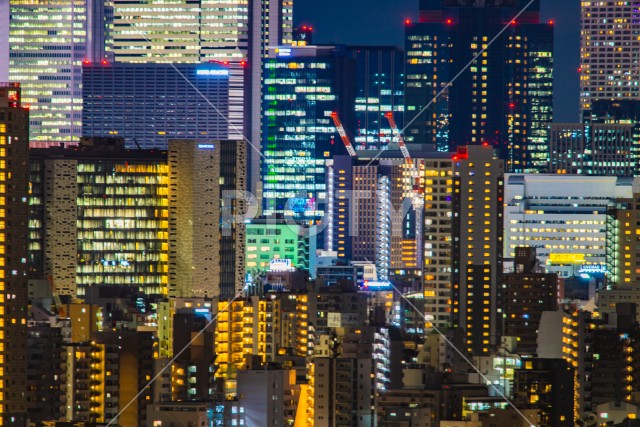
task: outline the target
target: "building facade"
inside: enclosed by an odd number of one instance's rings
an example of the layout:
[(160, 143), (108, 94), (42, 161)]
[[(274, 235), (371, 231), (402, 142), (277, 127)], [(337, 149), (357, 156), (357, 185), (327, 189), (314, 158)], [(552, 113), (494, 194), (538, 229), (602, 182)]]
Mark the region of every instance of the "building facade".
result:
[(631, 178), (618, 178), (611, 176), (579, 176), (538, 174), (531, 175), (507, 174), (505, 178), (505, 199), (504, 258), (515, 258), (515, 248), (521, 246), (534, 247), (542, 265), (546, 265), (549, 271), (556, 272), (563, 276), (572, 276), (578, 274), (583, 265), (602, 266), (606, 261), (607, 210), (615, 205), (617, 198), (631, 198), (633, 187)]
[(557, 307), (557, 274), (545, 272), (544, 268), (540, 266), (536, 257), (536, 248), (517, 247), (514, 262), (514, 271), (504, 274), (504, 306), (505, 314), (503, 335), (517, 338), (515, 352), (520, 355), (537, 355), (537, 340), (539, 324), (543, 311), (555, 311)]
[(637, 27), (640, 23), (637, 1), (618, 1), (614, 0), (596, 1), (587, 0), (581, 3), (581, 39), (580, 54), (581, 58), (580, 75), (581, 109), (590, 110), (595, 100), (611, 100), (640, 99), (640, 88), (636, 83), (640, 78), (640, 74), (636, 52), (640, 49), (640, 41), (637, 37)]
[(403, 123), (404, 93), (404, 53), (400, 48), (389, 46), (347, 46), (348, 55), (355, 60), (356, 74), (355, 121), (356, 128), (348, 129), (354, 134), (353, 141), (357, 149), (375, 150), (384, 148), (394, 140), (392, 131), (384, 114), (392, 111), (395, 120), (401, 129)]
[(167, 293), (168, 237), (168, 170), (166, 151), (142, 150), (124, 150), (121, 139), (97, 139), (84, 140), (78, 149), (49, 148), (32, 150), (30, 163), (29, 232), (29, 278), (47, 280), (53, 294), (59, 295), (83, 296), (87, 287), (97, 285), (113, 285), (134, 286), (148, 294), (163, 295)]
[(554, 123), (550, 125), (549, 146), (550, 154), (548, 172), (560, 174), (625, 176), (633, 176), (637, 174), (638, 164), (638, 153), (636, 129), (631, 123), (570, 123), (566, 124)]
[(475, 355), (487, 354), (491, 348), (499, 344), (502, 326), (503, 309), (500, 305), (502, 289), (503, 257), (503, 220), (504, 162), (495, 157), (491, 146), (469, 146), (460, 148), (454, 157), (452, 239), (452, 325), (464, 331), (464, 350)]
[(28, 303), (27, 266), (28, 206), (27, 202), (29, 178), (28, 174), (29, 110), (21, 105), (21, 88), (19, 83), (0, 83), (0, 233), (2, 237), (0, 244), (0, 293), (2, 297), (0, 301), (0, 396), (0, 425), (21, 427), (26, 425), (27, 335), (27, 311)]
[(315, 248), (309, 244), (315, 242), (315, 239), (311, 239), (303, 231), (299, 225), (275, 219), (255, 219), (246, 225), (246, 260), (245, 264), (247, 273), (254, 271), (265, 271), (270, 269), (271, 260), (281, 260), (286, 263), (290, 262), (290, 267), (303, 269), (309, 271), (311, 267), (311, 263)]
[(30, 2), (7, 0), (0, 7), (0, 81), (20, 81), (23, 85), (23, 103), (30, 106), (30, 141), (32, 145), (42, 147), (61, 144), (77, 143), (82, 133), (82, 63), (86, 60), (101, 61), (100, 51), (95, 51), (89, 45), (104, 32), (104, 22), (97, 16), (103, 14), (104, 5), (95, 0), (59, 0), (48, 2)]
[(83, 68), (82, 115), (83, 135), (87, 137), (123, 137), (128, 148), (154, 148), (167, 149), (169, 139), (196, 139), (205, 141), (215, 139), (227, 139), (229, 132), (228, 118), (230, 113), (229, 97), (230, 67), (214, 63), (196, 64), (127, 63), (86, 63)]
[(247, 171), (247, 147), (242, 141), (220, 140), (201, 142), (190, 140), (171, 140), (169, 144), (169, 223), (168, 236), (169, 258), (168, 296), (175, 297), (211, 296), (233, 297), (244, 288), (245, 276), (245, 225), (244, 221)]

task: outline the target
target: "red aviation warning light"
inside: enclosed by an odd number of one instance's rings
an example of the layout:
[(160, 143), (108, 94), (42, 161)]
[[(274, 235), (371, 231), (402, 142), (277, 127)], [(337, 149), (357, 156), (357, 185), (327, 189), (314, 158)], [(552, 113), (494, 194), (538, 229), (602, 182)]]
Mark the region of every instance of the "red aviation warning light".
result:
[(447, 26), (448, 25), (452, 25), (453, 24), (453, 20), (450, 18), (449, 17), (446, 21)]

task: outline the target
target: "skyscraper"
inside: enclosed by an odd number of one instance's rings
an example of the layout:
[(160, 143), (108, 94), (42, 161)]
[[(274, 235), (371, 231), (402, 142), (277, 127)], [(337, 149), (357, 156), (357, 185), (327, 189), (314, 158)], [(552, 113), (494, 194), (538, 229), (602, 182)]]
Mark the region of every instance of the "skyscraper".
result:
[[(454, 150), (457, 146), (487, 142), (496, 148), (508, 171), (519, 172), (534, 172), (546, 168), (548, 153), (546, 138), (547, 126), (552, 117), (553, 28), (551, 24), (541, 24), (539, 18), (539, 5), (536, 1), (516, 20), (512, 19), (527, 2), (521, 0), (485, 1), (423, 0), (421, 4), (420, 22), (406, 25), (406, 62), (405, 123), (409, 123), (418, 113), (425, 109), (407, 129), (407, 138), (410, 142), (436, 144), (440, 151)], [(475, 55), (480, 55), (463, 74), (457, 75)], [(507, 24), (511, 24), (494, 42), (489, 43)], [(446, 86), (453, 77), (457, 77), (452, 86)], [(430, 101), (442, 91), (434, 103)]]
[(0, 83), (0, 237), (0, 338), (0, 426), (26, 426), (27, 332), (28, 302), (27, 280), (28, 190), (29, 177), (28, 171), (29, 111), (21, 105), (20, 85), (16, 83)]
[(503, 237), (503, 161), (495, 158), (492, 148), (488, 146), (468, 146), (459, 148), (454, 160), (452, 239), (452, 318), (454, 327), (459, 327), (465, 331), (464, 349), (474, 355), (487, 354), (491, 348), (499, 343), (502, 319), (501, 292)]
[(404, 70), (404, 53), (401, 49), (391, 46), (347, 46), (347, 53), (355, 60), (356, 74), (355, 117), (355, 128), (350, 130), (354, 134), (353, 141), (357, 149), (384, 149), (392, 140), (392, 131), (388, 122), (384, 117), (385, 112), (392, 112), (397, 123), (400, 128), (403, 122)]
[(590, 110), (595, 100), (610, 100), (640, 99), (640, 58), (638, 54), (640, 43), (638, 28), (640, 24), (640, 1), (634, 0), (623, 1), (613, 0), (587, 0), (581, 2), (581, 58), (580, 75), (581, 109)]
[(104, 28), (104, 22), (86, 18), (94, 11), (104, 6), (97, 0), (58, 0), (46, 2), (7, 0), (2, 2), (0, 14), (0, 80), (6, 79), (21, 82), (23, 89), (23, 103), (30, 106), (30, 140), (33, 146), (46, 146), (52, 143), (76, 143), (81, 135), (82, 83), (82, 61), (88, 58), (89, 53), (98, 57), (88, 59), (100, 61), (100, 50), (87, 49), (87, 40), (99, 40)]
[(274, 57), (265, 61), (264, 82), (267, 89), (263, 101), (262, 157), (261, 172), (263, 184), (264, 214), (285, 214), (308, 225), (318, 224), (323, 218), (326, 187), (324, 161), (337, 153), (343, 153), (344, 149), (332, 122), (331, 113), (337, 110), (348, 129), (353, 129), (354, 79), (354, 61), (333, 46), (281, 47)]
[(245, 251), (244, 194), (246, 187), (246, 145), (241, 141), (217, 140), (206, 143), (190, 140), (172, 140), (169, 144), (169, 272), (168, 295), (174, 297), (210, 296), (234, 297), (244, 286), (245, 273), (244, 260)]

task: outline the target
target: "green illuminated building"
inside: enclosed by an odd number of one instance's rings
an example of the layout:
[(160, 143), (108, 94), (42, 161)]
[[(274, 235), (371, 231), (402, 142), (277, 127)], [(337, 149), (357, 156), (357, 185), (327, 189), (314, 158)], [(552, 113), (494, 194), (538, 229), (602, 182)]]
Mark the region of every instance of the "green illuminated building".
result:
[[(271, 260), (290, 260), (291, 267), (303, 269), (309, 271), (312, 258), (315, 252), (314, 239), (309, 239), (305, 232), (304, 228), (296, 224), (278, 219), (256, 219), (246, 226), (246, 272), (253, 274), (271, 269)], [(275, 262), (281, 266), (286, 264), (290, 261)]]

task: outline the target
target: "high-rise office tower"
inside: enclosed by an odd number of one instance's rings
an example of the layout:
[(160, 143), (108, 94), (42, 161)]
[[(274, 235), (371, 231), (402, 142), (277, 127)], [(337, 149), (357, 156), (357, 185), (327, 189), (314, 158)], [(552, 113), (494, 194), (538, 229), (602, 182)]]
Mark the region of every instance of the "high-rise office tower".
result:
[(500, 341), (502, 316), (501, 299), (503, 246), (503, 161), (496, 158), (491, 146), (468, 146), (459, 148), (454, 158), (452, 240), (452, 316), (453, 326), (465, 330), (464, 348), (467, 352), (477, 355), (485, 354)]
[(353, 129), (354, 79), (354, 61), (333, 46), (280, 48), (274, 57), (265, 61), (264, 82), (267, 89), (263, 101), (262, 157), (261, 172), (263, 184), (263, 202), (265, 214), (284, 214), (308, 225), (318, 224), (323, 219), (326, 188), (325, 177), (325, 160), (345, 151), (332, 121), (331, 112), (338, 111), (347, 129)]
[(32, 149), (30, 155), (29, 272), (29, 279), (46, 280), (55, 295), (82, 296), (87, 286), (95, 285), (112, 285), (133, 286), (148, 294), (164, 295), (167, 291), (168, 237), (168, 168), (166, 151), (152, 150), (126, 150), (121, 138), (83, 139), (78, 149), (60, 148)]
[(281, 44), (290, 44), (292, 39), (293, 23), (292, 18), (293, 0), (260, 0), (251, 2), (239, 0), (193, 2), (188, 0), (172, 0), (160, 3), (150, 0), (143, 0), (134, 4), (126, 0), (114, 0), (113, 5), (113, 27), (109, 33), (109, 41), (112, 46), (116, 61), (127, 62), (200, 62), (209, 60), (230, 61), (249, 60), (248, 51), (255, 48), (259, 54), (266, 54), (269, 47)]
[(635, 168), (631, 174), (637, 175), (640, 168), (640, 98), (635, 99), (599, 100), (592, 100), (589, 110), (585, 111), (583, 115), (583, 123), (591, 125), (593, 129), (604, 128), (625, 129), (630, 128), (630, 145), (622, 144), (614, 138), (615, 144), (613, 148), (607, 140), (607, 135), (600, 132), (594, 139), (593, 148), (602, 151), (607, 151), (617, 153), (619, 158), (626, 155), (630, 158), (625, 161), (621, 161), (622, 164), (632, 163)]
[(404, 53), (401, 49), (391, 46), (347, 46), (347, 53), (355, 60), (356, 74), (355, 117), (355, 128), (349, 129), (353, 134), (353, 142), (357, 149), (383, 149), (393, 140), (392, 131), (384, 114), (388, 112), (393, 112), (395, 120), (401, 128), (403, 121), (404, 69)]
[(83, 85), (82, 102), (83, 135), (89, 137), (122, 137), (129, 148), (167, 148), (169, 139), (186, 138), (207, 141), (214, 139), (225, 139), (229, 131), (227, 119), (230, 113), (229, 94), (230, 67), (214, 63), (206, 64), (124, 63), (87, 63), (83, 68)]
[[(52, 143), (76, 143), (81, 135), (82, 83), (82, 62), (86, 59), (100, 61), (102, 51), (96, 48), (104, 31), (105, 22), (99, 19), (103, 14), (104, 7), (99, 0), (60, 0), (43, 2), (33, 1), (5, 0), (0, 6), (0, 80), (19, 81), (23, 86), (23, 104), (30, 106), (30, 141), (33, 146), (46, 146)], [(96, 41), (89, 49), (87, 45), (89, 40)], [(91, 16), (95, 11), (102, 11), (100, 16)]]
[(212, 297), (234, 297), (244, 286), (245, 273), (244, 260), (245, 230), (244, 223), (247, 153), (245, 144), (241, 141), (216, 140), (205, 143), (191, 140), (171, 140), (169, 144), (169, 270), (168, 296), (173, 297), (207, 296)]
[[(134, 4), (126, 0), (115, 0), (113, 12), (113, 30), (110, 35), (115, 60), (121, 62), (206, 62), (211, 61), (228, 62), (230, 67), (230, 85), (228, 123), (228, 139), (248, 138), (254, 148), (250, 152), (250, 174), (258, 174), (259, 169), (260, 123), (262, 72), (262, 62), (270, 50), (281, 45), (291, 45), (293, 25), (293, 0), (260, 0), (249, 2), (242, 0), (192, 2), (188, 0), (173, 0), (160, 3), (152, 0), (143, 0)], [(255, 182), (258, 177), (254, 176), (250, 181)], [(210, 114), (219, 114), (212, 110)]]
[(27, 332), (28, 303), (27, 270), (28, 205), (27, 201), (29, 177), (28, 172), (29, 111), (22, 106), (20, 87), (19, 83), (0, 83), (0, 272), (0, 426), (26, 426)]
[[(455, 150), (457, 146), (487, 142), (496, 148), (508, 171), (517, 172), (533, 172), (545, 169), (548, 156), (547, 127), (552, 117), (553, 27), (551, 23), (540, 24), (539, 5), (536, 1), (514, 21), (513, 18), (527, 2), (522, 0), (508, 0), (499, 2), (439, 0), (422, 0), (420, 22), (406, 24), (406, 59), (405, 124), (420, 114), (407, 130), (408, 142), (436, 144), (441, 151)], [(479, 55), (466, 72), (456, 76), (475, 55)], [(509, 22), (509, 27), (493, 42), (488, 44)], [(457, 76), (454, 85), (447, 86), (449, 81)]]
[(624, 1), (612, 0), (589, 0), (581, 2), (581, 60), (580, 73), (581, 107), (584, 111), (591, 109), (595, 100), (616, 100), (640, 99), (640, 86), (636, 85), (640, 78), (640, 59), (637, 54), (640, 49), (640, 41), (638, 34), (640, 1), (634, 0)]

